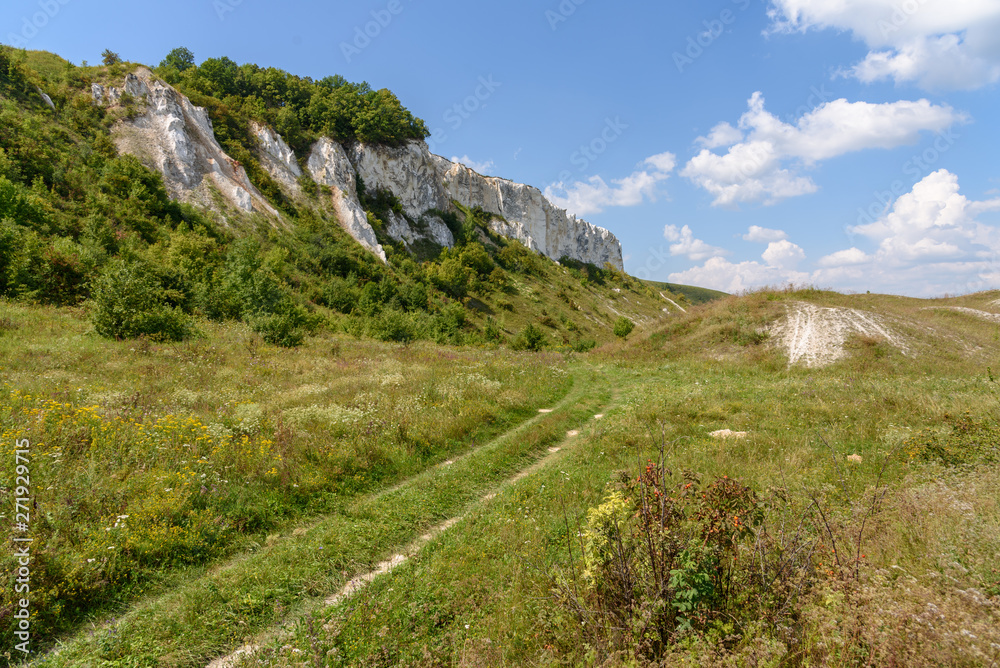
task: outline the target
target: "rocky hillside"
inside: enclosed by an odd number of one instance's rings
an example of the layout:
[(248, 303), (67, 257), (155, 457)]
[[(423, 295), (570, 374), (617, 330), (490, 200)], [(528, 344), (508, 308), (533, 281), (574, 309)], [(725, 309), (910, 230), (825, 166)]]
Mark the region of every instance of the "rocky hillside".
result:
[[(251, 124), (258, 144), (261, 165), (293, 201), (306, 197), (302, 187), (303, 165), (314, 182), (329, 188), (328, 195), (345, 230), (363, 246), (385, 262), (386, 254), (359, 200), (356, 183), (360, 180), (369, 190), (390, 192), (401, 204), (401, 210), (389, 211), (385, 235), (411, 249), (421, 242), (451, 248), (455, 240), (440, 214), (455, 210), (455, 202), (469, 209), (480, 208), (492, 215), (488, 228), (554, 260), (565, 257), (602, 267), (607, 263), (620, 270), (623, 266), (621, 245), (612, 233), (577, 218), (550, 203), (537, 188), (494, 177), (485, 177), (465, 166), (431, 154), (425, 142), (412, 139), (400, 147), (354, 142), (346, 146), (325, 136), (315, 143), (306, 159), (301, 160), (278, 133), (260, 122)], [(210, 207), (226, 207), (246, 212), (257, 212), (277, 220), (281, 215), (252, 182), (239, 162), (226, 154), (215, 137), (207, 112), (142, 66), (128, 74), (120, 87), (91, 84), (94, 103), (111, 108), (134, 102), (138, 108), (112, 129), (119, 150), (133, 155), (162, 174), (169, 193), (177, 199)]]
[(186, 63), (183, 71), (162, 62), (156, 69), (125, 62), (78, 67), (51, 53), (14, 51), (0, 45), (0, 299), (83, 308), (97, 333), (110, 338), (179, 341), (200, 337), (212, 323), (240, 320), (269, 343), (296, 347), (308, 336), (337, 331), (389, 341), (433, 340), (439, 343), (587, 351), (684, 309), (674, 288), (654, 289), (623, 274), (621, 246), (612, 234), (554, 208), (536, 188), (482, 175), (428, 152), (426, 127), (389, 91), (331, 76), (318, 81), (223, 58)]

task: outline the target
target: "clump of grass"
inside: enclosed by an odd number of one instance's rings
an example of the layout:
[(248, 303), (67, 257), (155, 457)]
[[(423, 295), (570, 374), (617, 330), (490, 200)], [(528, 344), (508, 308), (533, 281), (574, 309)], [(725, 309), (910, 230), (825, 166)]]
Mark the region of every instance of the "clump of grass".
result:
[[(725, 475), (709, 481), (690, 471), (678, 475), (666, 467), (661, 449), (659, 462), (649, 461), (637, 477), (624, 477), (599, 505), (588, 510), (576, 560), (570, 543), (571, 567), (560, 569), (552, 579), (554, 595), (568, 622), (560, 628), (561, 641), (590, 648), (590, 660), (604, 661), (612, 657), (627, 657), (642, 664), (660, 661), (680, 643), (702, 643), (731, 649), (753, 639), (764, 629), (793, 624), (798, 597), (815, 577), (814, 557), (819, 541), (816, 531), (785, 532), (766, 511), (768, 505), (751, 488)], [(567, 526), (567, 537), (575, 533)]]
[(903, 442), (904, 451), (909, 458), (916, 458), (926, 461), (935, 461), (950, 466), (959, 466), (994, 462), (1000, 459), (1000, 425), (995, 418), (978, 416), (968, 411), (956, 416), (947, 413), (942, 417), (940, 425), (923, 429)]

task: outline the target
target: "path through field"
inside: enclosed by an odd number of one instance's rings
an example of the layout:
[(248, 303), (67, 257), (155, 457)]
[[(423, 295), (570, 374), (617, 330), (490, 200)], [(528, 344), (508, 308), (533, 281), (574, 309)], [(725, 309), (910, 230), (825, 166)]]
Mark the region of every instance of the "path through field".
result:
[[(322, 605), (329, 606), (336, 605), (356, 594), (374, 580), (390, 573), (407, 562), (432, 541), (456, 525), (464, 519), (465, 513), (451, 518), (429, 530), (397, 553), (379, 563), (371, 570), (353, 578), (337, 592), (325, 598)], [(500, 490), (512, 486), (548, 465), (566, 448), (572, 445), (580, 434), (580, 430), (576, 429), (567, 432), (566, 437), (559, 445), (547, 448), (547, 454), (501, 482), (465, 510), (471, 510), (472, 506), (487, 503), (495, 497)], [(234, 668), (258, 652), (262, 644), (275, 641), (290, 633), (293, 623), (286, 621), (283, 625), (265, 630), (254, 644), (246, 644), (228, 655), (211, 661), (205, 668)], [(600, 420), (603, 414), (596, 414), (591, 419)]]
[(107, 629), (78, 633), (40, 661), (47, 666), (99, 665), (102, 653), (98, 638), (108, 633), (142, 635), (144, 657), (177, 666), (224, 668), (253, 653), (254, 646), (283, 635), (290, 624), (312, 611), (351, 596), (374, 579), (398, 567), (477, 506), (491, 501), (498, 491), (547, 465), (563, 451), (585, 438), (581, 435), (611, 403), (615, 393), (599, 369), (582, 365), (574, 370), (574, 383), (568, 394), (547, 412), (539, 412), (490, 441), (379, 492), (358, 498), (333, 515), (316, 518), (311, 525), (287, 530), (280, 539), (203, 571), (198, 577), (168, 593), (137, 601)]

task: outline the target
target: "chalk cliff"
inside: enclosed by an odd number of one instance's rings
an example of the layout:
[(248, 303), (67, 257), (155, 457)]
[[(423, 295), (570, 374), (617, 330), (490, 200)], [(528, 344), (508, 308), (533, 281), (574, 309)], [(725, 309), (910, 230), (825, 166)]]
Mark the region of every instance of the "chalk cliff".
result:
[[(401, 203), (404, 215), (389, 213), (384, 233), (411, 248), (422, 241), (446, 247), (454, 245), (453, 234), (437, 214), (454, 209), (453, 201), (470, 208), (479, 207), (496, 216), (490, 225), (496, 233), (522, 241), (526, 246), (555, 260), (563, 256), (602, 266), (607, 263), (622, 269), (622, 249), (613, 233), (579, 219), (549, 202), (537, 188), (500, 178), (482, 176), (468, 167), (431, 154), (425, 142), (411, 141), (396, 147), (356, 144), (346, 147), (328, 138), (319, 139), (302, 165), (282, 137), (265, 125), (253, 122), (250, 127), (257, 141), (260, 164), (290, 197), (300, 201), (304, 196), (300, 182), (304, 168), (316, 183), (329, 187), (332, 206), (343, 226), (360, 244), (384, 261), (387, 257), (358, 199), (355, 176), (360, 176), (367, 189), (388, 189)], [(141, 68), (127, 76), (121, 88), (92, 85), (94, 103), (118, 107), (128, 95), (141, 112), (116, 124), (113, 135), (120, 151), (135, 155), (162, 173), (169, 192), (177, 199), (218, 209), (220, 193), (225, 206), (244, 212), (259, 212), (279, 222), (281, 215), (256, 188), (241, 165), (224, 152), (215, 137), (207, 112), (156, 78), (147, 68)]]
[(246, 212), (261, 212), (277, 218), (277, 212), (250, 181), (241, 165), (226, 154), (216, 140), (209, 117), (204, 109), (193, 105), (188, 98), (155, 78), (148, 69), (140, 68), (134, 73), (128, 74), (121, 89), (93, 84), (91, 92), (96, 103), (112, 105), (121, 104), (123, 94), (129, 95), (145, 111), (130, 119), (123, 119), (113, 128), (113, 136), (119, 151), (135, 155), (146, 164), (159, 170), (172, 197), (183, 201), (213, 207), (212, 189), (216, 189), (231, 206)]
[(520, 240), (527, 246), (554, 259), (564, 256), (602, 266), (607, 262), (622, 269), (622, 253), (620, 243), (612, 233), (577, 218), (549, 202), (537, 188), (496, 177), (486, 177), (463, 165), (432, 154), (424, 142), (412, 141), (401, 147), (368, 146), (358, 143), (348, 151), (348, 156), (368, 188), (386, 188), (399, 199), (405, 212), (414, 219), (421, 217), (429, 210), (447, 211), (455, 200), (466, 207), (480, 207), (503, 218), (492, 221), (493, 230), (499, 234)]

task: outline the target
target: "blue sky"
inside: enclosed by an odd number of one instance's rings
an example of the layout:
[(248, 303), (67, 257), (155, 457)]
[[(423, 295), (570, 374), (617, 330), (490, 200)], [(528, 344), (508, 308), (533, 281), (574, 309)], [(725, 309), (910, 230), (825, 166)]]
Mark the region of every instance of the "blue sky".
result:
[(260, 0), (178, 0), (168, 3), (67, 0), (7, 0), (0, 9), (0, 41), (56, 52), (74, 62), (97, 62), (106, 47), (131, 60), (155, 65), (172, 47), (187, 46), (201, 59), (222, 56), (315, 77), (336, 74), (390, 89), (435, 132), (429, 142), (436, 153), (461, 159), (482, 172), (536, 185), (558, 203), (621, 238), (628, 272), (641, 277), (702, 285), (733, 292), (768, 284), (809, 284), (843, 290), (931, 296), (1000, 287), (1000, 169), (997, 165), (1000, 58), (1000, 3), (995, 0), (718, 0), (694, 3), (591, 0), (510, 0), (504, 3), (396, 0), (264, 3)]

